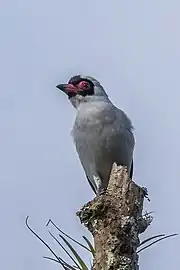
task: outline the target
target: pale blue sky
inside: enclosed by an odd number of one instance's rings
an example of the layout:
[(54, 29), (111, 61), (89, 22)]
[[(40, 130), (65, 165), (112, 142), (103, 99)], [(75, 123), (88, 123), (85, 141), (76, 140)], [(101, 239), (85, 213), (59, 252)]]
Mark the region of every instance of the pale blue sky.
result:
[[(26, 230), (24, 223), (25, 216), (30, 215), (30, 222), (45, 238), (49, 239), (44, 226), (47, 220), (51, 218), (70, 234), (79, 237), (86, 232), (74, 214), (79, 207), (92, 198), (93, 194), (86, 180), (75, 151), (70, 135), (70, 131), (76, 112), (71, 106), (66, 97), (55, 88), (56, 84), (67, 81), (70, 76), (82, 73), (96, 77), (105, 87), (112, 101), (127, 112), (135, 127), (136, 144), (135, 155), (135, 180), (140, 184), (148, 187), (151, 203), (146, 203), (145, 210), (156, 211), (154, 221), (144, 237), (157, 233), (166, 233), (179, 232), (180, 222), (180, 201), (179, 197), (180, 181), (179, 163), (180, 147), (179, 143), (180, 133), (180, 108), (179, 104), (180, 94), (180, 42), (179, 19), (180, 2), (171, 0), (116, 1), (96, 0), (87, 1), (53, 0), (49, 1), (35, 0), (2, 0), (0, 4), (0, 30), (1, 34), (0, 51), (0, 71), (1, 77), (0, 104), (0, 178), (1, 182), (0, 197), (0, 211), (1, 215), (0, 232), (1, 245), (0, 249), (2, 269), (35, 270), (59, 269), (59, 266), (40, 258), (44, 255), (49, 255), (48, 251)], [(179, 262), (179, 247), (180, 241), (178, 237), (166, 241), (142, 253), (140, 261), (142, 269), (176, 269)]]

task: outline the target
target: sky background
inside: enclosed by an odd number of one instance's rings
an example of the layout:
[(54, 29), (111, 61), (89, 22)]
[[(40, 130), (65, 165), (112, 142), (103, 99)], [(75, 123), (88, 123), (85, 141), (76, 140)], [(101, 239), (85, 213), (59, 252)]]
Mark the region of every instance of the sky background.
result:
[[(180, 176), (179, 163), (180, 147), (179, 143), (180, 133), (180, 102), (180, 33), (179, 0), (165, 0), (125, 0), (110, 1), (102, 0), (81, 1), (59, 0), (44, 1), (40, 0), (0, 0), (0, 31), (1, 35), (0, 48), (0, 161), (0, 211), (1, 215), (0, 230), (0, 253), (2, 269), (35, 270), (59, 269), (59, 265), (42, 259), (43, 255), (50, 255), (47, 249), (32, 236), (25, 226), (25, 216), (30, 215), (29, 224), (56, 249), (56, 245), (48, 235), (45, 224), (50, 217), (64, 230), (78, 239), (84, 234), (89, 235), (76, 217), (75, 212), (94, 196), (87, 182), (74, 148), (70, 133), (75, 116), (75, 111), (63, 93), (58, 92), (55, 87), (58, 83), (65, 82), (72, 76), (81, 73), (93, 76), (100, 80), (114, 103), (125, 111), (133, 121), (136, 139), (134, 180), (139, 184), (148, 187), (151, 202), (145, 204), (145, 211), (156, 211), (154, 221), (142, 239), (153, 234), (180, 232), (180, 195)], [(179, 252), (180, 238), (176, 237), (165, 241), (141, 253), (140, 262), (140, 269), (176, 269), (179, 264)], [(89, 254), (83, 254), (84, 258), (89, 262)]]

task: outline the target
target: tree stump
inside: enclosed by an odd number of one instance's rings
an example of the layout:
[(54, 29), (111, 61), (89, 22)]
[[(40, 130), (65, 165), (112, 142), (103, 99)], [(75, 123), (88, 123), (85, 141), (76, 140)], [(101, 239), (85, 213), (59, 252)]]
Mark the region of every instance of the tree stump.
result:
[(142, 215), (144, 198), (147, 194), (145, 189), (140, 187), (129, 178), (125, 167), (114, 164), (112, 170), (108, 187), (105, 193), (97, 196), (91, 201), (82, 207), (77, 213), (80, 220), (88, 229), (92, 234), (94, 239), (95, 255), (93, 263), (92, 270), (139, 270), (137, 248), (139, 244), (139, 234), (145, 231), (150, 223), (147, 217)]

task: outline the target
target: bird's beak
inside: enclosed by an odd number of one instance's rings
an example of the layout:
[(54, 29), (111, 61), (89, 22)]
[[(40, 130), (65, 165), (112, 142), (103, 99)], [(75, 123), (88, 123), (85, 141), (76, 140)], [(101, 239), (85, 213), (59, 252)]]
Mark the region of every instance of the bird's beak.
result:
[(56, 86), (57, 88), (65, 93), (70, 97), (75, 96), (77, 94), (77, 90), (78, 90), (74, 85), (70, 84), (60, 84)]
[(56, 86), (59, 90), (64, 91), (65, 91), (65, 88), (66, 84), (60, 84)]

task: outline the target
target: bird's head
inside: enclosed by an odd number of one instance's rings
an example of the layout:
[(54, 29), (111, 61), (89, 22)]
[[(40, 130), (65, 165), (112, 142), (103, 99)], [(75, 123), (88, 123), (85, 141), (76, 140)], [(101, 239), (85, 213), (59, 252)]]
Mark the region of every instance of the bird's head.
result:
[(56, 87), (62, 91), (67, 95), (74, 107), (78, 107), (79, 104), (83, 102), (87, 102), (95, 100), (105, 99), (109, 99), (105, 91), (100, 83), (95, 78), (88, 76), (81, 75), (77, 75), (72, 77), (71, 77), (67, 84), (60, 84), (56, 86)]

